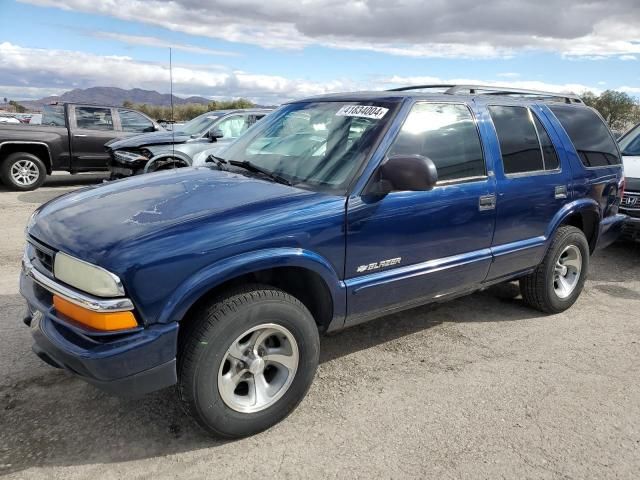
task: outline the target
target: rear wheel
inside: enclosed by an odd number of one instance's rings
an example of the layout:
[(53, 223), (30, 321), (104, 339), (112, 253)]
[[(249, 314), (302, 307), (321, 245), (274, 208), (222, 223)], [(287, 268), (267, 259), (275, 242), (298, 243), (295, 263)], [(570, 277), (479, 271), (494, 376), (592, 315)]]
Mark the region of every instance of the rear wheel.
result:
[(550, 247), (543, 261), (533, 273), (520, 280), (520, 287), (523, 299), (527, 305), (547, 313), (559, 313), (569, 308), (578, 298), (583, 288), (588, 271), (589, 259), (589, 247), (584, 233), (578, 228), (571, 226), (561, 226), (557, 231)]
[(0, 177), (5, 185), (13, 190), (24, 191), (34, 190), (41, 186), (45, 181), (47, 172), (44, 163), (36, 156), (32, 154), (23, 152), (16, 152), (9, 155), (2, 163), (0, 167)]
[(217, 436), (232, 438), (255, 434), (272, 426), (287, 416), (305, 396), (315, 374), (319, 356), (319, 335), (314, 319), (304, 305), (291, 295), (273, 287), (254, 285), (227, 295), (205, 307), (190, 320), (182, 337), (179, 367), (179, 392), (187, 410), (206, 430)]

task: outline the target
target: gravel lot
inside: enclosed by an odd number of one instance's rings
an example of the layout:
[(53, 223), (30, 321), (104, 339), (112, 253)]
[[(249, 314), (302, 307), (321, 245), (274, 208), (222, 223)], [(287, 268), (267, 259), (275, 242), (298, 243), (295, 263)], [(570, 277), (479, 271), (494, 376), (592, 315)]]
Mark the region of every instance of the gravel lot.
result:
[(0, 475), (16, 478), (245, 478), (259, 475), (264, 478), (513, 478), (638, 479), (640, 470), (640, 245), (618, 244), (594, 255), (586, 288), (576, 305), (563, 315), (544, 316), (521, 305), (515, 285), (507, 285), (438, 306), (420, 308), (378, 320), (323, 339), (321, 365), (309, 395), (289, 418), (268, 432), (241, 441), (219, 442), (206, 437), (178, 408), (171, 389), (132, 401), (111, 397), (58, 370), (48, 367), (31, 353), (30, 334), (19, 318), (23, 304), (17, 286), (25, 223), (31, 211), (44, 201), (84, 184), (100, 181), (100, 176), (55, 176), (39, 191), (27, 193), (0, 191), (1, 241), (0, 262)]

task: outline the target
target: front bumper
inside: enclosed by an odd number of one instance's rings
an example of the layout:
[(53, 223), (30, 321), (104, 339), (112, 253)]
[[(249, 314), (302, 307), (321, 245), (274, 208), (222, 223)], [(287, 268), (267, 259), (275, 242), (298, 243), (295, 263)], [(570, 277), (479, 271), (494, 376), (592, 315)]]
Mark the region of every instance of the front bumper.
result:
[[(37, 282), (27, 266), (23, 268), (20, 280), (20, 292), (28, 303), (23, 321), (31, 327), (34, 343), (32, 349), (42, 359), (49, 364), (64, 369), (107, 392), (128, 396), (137, 396), (173, 385), (177, 382), (176, 361), (178, 323), (150, 326), (122, 332), (100, 332), (89, 330), (56, 312), (52, 303), (52, 293), (55, 289)], [(55, 292), (60, 295), (60, 287)]]
[(117, 151), (110, 151), (110, 158), (108, 162), (108, 166), (110, 173), (110, 178), (113, 180), (121, 178), (125, 178), (144, 173), (144, 169), (149, 159), (140, 154), (137, 154), (132, 152), (116, 150)]
[(627, 217), (622, 230), (621, 238), (625, 240), (640, 241), (640, 218), (634, 217)]

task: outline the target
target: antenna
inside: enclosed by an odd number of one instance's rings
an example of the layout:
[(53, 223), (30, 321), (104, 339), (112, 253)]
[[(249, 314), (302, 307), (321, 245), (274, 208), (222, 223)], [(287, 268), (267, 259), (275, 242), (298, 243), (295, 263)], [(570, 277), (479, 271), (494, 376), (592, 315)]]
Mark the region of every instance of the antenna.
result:
[(169, 70), (170, 78), (170, 95), (171, 117), (172, 144), (173, 168), (175, 168), (175, 128), (174, 111), (173, 90), (172, 67), (172, 49), (170, 46), (169, 51), (169, 62), (170, 72)]

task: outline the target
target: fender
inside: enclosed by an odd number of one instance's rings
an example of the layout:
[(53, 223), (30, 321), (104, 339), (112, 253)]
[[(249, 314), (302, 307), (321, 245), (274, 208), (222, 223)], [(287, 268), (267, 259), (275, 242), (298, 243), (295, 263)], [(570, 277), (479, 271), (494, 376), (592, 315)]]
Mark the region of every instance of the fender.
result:
[[(545, 244), (546, 242), (545, 253), (549, 247), (553, 236), (559, 227), (567, 218), (575, 213), (581, 213), (587, 211), (595, 214), (598, 219), (598, 223), (600, 223), (601, 217), (601, 213), (599, 205), (593, 198), (580, 198), (564, 205), (555, 215), (549, 224), (545, 233)], [(594, 245), (597, 241), (597, 237), (600, 228), (596, 228), (595, 234), (596, 236), (593, 240)], [(590, 244), (591, 246), (591, 239), (588, 239)]]
[(156, 161), (163, 160), (169, 158), (175, 158), (184, 161), (186, 164), (186, 166), (191, 166), (192, 162), (191, 158), (179, 151), (171, 152), (163, 153), (151, 158), (146, 164), (144, 168), (144, 173), (148, 173), (149, 169)]
[(158, 319), (158, 323), (166, 323), (174, 321), (179, 321), (184, 317), (191, 306), (206, 293), (220, 284), (244, 274), (276, 267), (299, 267), (308, 269), (321, 276), (330, 291), (334, 307), (332, 323), (336, 321), (341, 324), (344, 320), (346, 309), (346, 288), (329, 262), (323, 257), (314, 252), (297, 248), (274, 248), (250, 252), (221, 260), (204, 268), (189, 278), (175, 290), (167, 302)]
[(0, 142), (0, 152), (5, 144), (9, 144), (32, 145), (40, 145), (45, 147), (48, 155), (48, 159), (43, 159), (45, 163), (47, 169), (47, 173), (50, 174), (52, 173), (52, 164), (53, 166), (51, 152), (48, 144), (44, 142), (36, 141), (28, 141), (12, 140), (8, 141)]

